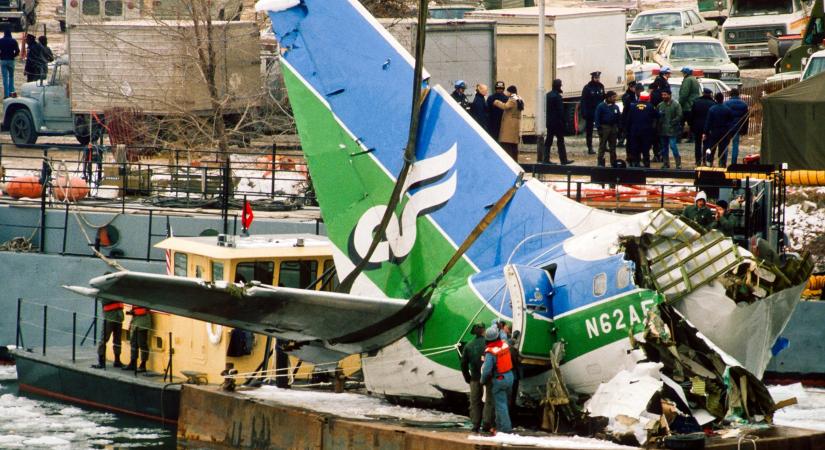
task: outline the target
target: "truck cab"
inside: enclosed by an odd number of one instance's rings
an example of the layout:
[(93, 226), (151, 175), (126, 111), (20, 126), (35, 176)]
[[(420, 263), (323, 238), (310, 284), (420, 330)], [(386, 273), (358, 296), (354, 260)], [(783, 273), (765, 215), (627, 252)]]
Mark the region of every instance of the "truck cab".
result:
[(68, 57), (62, 56), (49, 66), (48, 77), (44, 80), (25, 83), (15, 94), (3, 101), (3, 114), (2, 131), (9, 131), (13, 142), (18, 145), (27, 145), (34, 144), (40, 136), (75, 135), (81, 144), (89, 144), (88, 117), (73, 115), (70, 108), (69, 65)]
[(790, 34), (801, 34), (806, 25), (808, 10), (802, 0), (732, 0), (729, 17), (723, 25), (720, 36), (727, 52), (732, 59), (768, 57), (772, 56), (768, 46), (769, 36), (782, 36)]

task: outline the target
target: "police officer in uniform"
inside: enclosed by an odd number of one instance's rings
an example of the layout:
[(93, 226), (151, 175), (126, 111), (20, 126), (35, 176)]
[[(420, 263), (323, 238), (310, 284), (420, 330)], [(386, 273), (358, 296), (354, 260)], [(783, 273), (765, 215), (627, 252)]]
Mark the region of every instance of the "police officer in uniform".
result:
[[(122, 369), (127, 370), (136, 370), (140, 372), (146, 372), (146, 364), (149, 354), (149, 331), (152, 326), (152, 322), (150, 312), (148, 308), (137, 306), (132, 306), (131, 310), (127, 313), (133, 316), (129, 326), (130, 346), (130, 361), (128, 365)], [(138, 351), (140, 354), (140, 366), (137, 365), (138, 355)]]
[(585, 119), (586, 135), (586, 142), (588, 150), (588, 154), (595, 154), (592, 143), (596, 109), (600, 103), (604, 102), (605, 96), (605, 90), (604, 86), (600, 81), (600, 71), (591, 72), (591, 81), (586, 84), (582, 89), (581, 106), (582, 115)]
[(124, 319), (123, 302), (107, 301), (102, 306), (104, 319), (102, 335), (97, 347), (98, 359), (98, 364), (92, 366), (92, 368), (105, 369), (106, 353), (106, 344), (111, 336), (112, 341), (114, 360), (113, 366), (120, 369), (123, 365), (120, 360), (121, 348), (122, 323)]
[(455, 84), (455, 89), (451, 95), (452, 97), (461, 107), (463, 109), (469, 113), (470, 111), (470, 103), (465, 93), (466, 87), (466, 83), (462, 80), (458, 80)]
[(512, 389), (514, 380), (513, 367), (510, 351), (510, 346), (502, 339), (501, 334), (497, 326), (493, 325), (485, 331), (485, 339), (487, 343), (484, 355), (484, 362), (482, 366), (481, 380), (482, 384), (492, 380), (492, 389), (495, 411), (496, 431), (506, 433), (512, 432), (512, 427), (509, 412), (509, 401), (512, 395)]
[(639, 101), (631, 106), (627, 121), (630, 162), (630, 167), (640, 167), (640, 160), (646, 168), (650, 168), (650, 151), (656, 136), (656, 121), (658, 117), (658, 113), (656, 109), (650, 102), (650, 94), (646, 92), (641, 92)]

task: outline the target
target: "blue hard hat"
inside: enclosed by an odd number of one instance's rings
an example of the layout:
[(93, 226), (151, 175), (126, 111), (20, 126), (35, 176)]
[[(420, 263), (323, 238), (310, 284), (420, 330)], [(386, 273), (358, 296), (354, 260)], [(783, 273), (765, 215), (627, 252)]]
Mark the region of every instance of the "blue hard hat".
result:
[(681, 69), (682, 74), (683, 73), (686, 74), (690, 74), (693, 72), (692, 68), (686, 66)]
[(455, 88), (465, 88), (466, 90), (466, 84), (464, 80), (457, 80), (455, 83)]
[(671, 73), (671, 68), (668, 66), (664, 66), (666, 67), (662, 67), (660, 71), (661, 74), (667, 74)]

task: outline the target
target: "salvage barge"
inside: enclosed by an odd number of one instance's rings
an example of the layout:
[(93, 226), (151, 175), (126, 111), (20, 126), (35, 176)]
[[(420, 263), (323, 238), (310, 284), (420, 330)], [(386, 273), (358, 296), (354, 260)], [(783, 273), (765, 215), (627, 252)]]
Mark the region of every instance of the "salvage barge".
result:
[[(455, 450), (553, 448), (554, 439), (559, 443), (555, 448), (573, 448), (584, 450), (609, 448), (609, 442), (531, 432), (528, 437), (520, 436), (522, 444), (486, 439), (471, 435), (468, 429), (446, 428), (442, 424), (380, 419), (353, 419), (268, 399), (264, 400), (252, 397), (243, 392), (227, 393), (212, 387), (187, 385), (183, 387), (180, 418), (178, 424), (178, 448), (239, 449), (283, 448), (296, 449), (329, 449), (356, 448), (361, 450), (408, 449), (424, 450), (449, 448)], [(825, 432), (812, 431), (782, 427), (772, 427), (764, 429), (748, 431), (748, 435), (756, 439), (758, 450), (812, 450), (825, 448)], [(751, 449), (749, 439), (709, 437), (703, 448), (719, 450)], [(329, 401), (345, 411), (346, 403)], [(336, 394), (329, 394), (333, 400)]]

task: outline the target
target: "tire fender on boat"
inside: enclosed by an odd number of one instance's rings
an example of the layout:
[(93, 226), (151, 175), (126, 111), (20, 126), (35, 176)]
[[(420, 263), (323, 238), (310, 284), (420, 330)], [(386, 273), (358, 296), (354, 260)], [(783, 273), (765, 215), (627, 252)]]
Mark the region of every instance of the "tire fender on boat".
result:
[(216, 325), (216, 326), (211, 323), (205, 323), (207, 335), (210, 343), (216, 345), (220, 343), (222, 339), (222, 325)]

